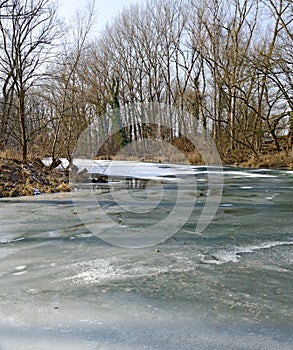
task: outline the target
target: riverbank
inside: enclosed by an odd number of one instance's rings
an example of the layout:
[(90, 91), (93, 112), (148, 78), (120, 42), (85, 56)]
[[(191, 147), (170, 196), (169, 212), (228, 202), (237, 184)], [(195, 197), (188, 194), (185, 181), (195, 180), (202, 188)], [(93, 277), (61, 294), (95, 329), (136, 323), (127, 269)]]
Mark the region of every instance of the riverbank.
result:
[(15, 159), (0, 158), (0, 197), (12, 197), (36, 195), (44, 193), (66, 192), (70, 190), (68, 172), (57, 169), (51, 169), (43, 164), (38, 158), (30, 162), (25, 162)]
[(254, 155), (249, 157), (241, 159), (242, 158), (232, 154), (230, 155), (226, 155), (222, 160), (224, 165), (231, 166), (235, 166), (248, 169), (253, 168), (259, 169), (263, 168), (270, 169), (277, 169), (275, 170), (282, 169), (293, 170), (293, 152), (281, 151), (277, 152), (269, 152), (264, 154)]
[[(35, 159), (30, 162), (23, 162), (17, 159), (3, 158), (0, 157), (0, 198), (5, 197), (12, 197), (36, 195), (46, 193), (66, 192), (70, 191), (69, 178), (68, 171), (60, 169), (52, 169), (44, 164), (40, 159)], [(248, 159), (240, 161), (231, 157), (223, 160), (223, 166), (235, 166), (243, 168), (264, 168), (293, 170), (293, 153), (282, 151), (281, 152), (264, 154), (257, 156), (253, 156)]]

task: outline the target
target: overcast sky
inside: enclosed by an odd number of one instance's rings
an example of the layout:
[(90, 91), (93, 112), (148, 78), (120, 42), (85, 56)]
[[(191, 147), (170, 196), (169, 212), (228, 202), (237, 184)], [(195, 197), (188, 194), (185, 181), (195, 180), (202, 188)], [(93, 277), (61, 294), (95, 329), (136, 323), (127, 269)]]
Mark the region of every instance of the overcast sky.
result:
[[(129, 4), (136, 3), (142, 3), (144, 0), (96, 0), (97, 16), (97, 23), (95, 27), (96, 30), (101, 30), (105, 25), (110, 20), (125, 7), (128, 7)], [(86, 0), (59, 0), (59, 8), (60, 16), (63, 17), (70, 18), (79, 9), (85, 9), (88, 1)]]

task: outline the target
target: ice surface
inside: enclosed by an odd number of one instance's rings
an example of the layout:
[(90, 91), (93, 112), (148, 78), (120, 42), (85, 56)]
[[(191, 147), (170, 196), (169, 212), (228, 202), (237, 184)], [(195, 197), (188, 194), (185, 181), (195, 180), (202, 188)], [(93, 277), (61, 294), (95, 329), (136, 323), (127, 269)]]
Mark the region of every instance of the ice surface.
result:
[[(201, 234), (192, 234), (207, 199), (213, 197), (213, 191), (208, 191), (206, 168), (178, 166), (164, 166), (159, 164), (146, 166), (145, 176), (170, 176), (176, 173), (185, 186), (184, 177), (195, 176), (197, 188), (182, 187), (182, 211), (187, 197), (195, 201), (193, 212), (179, 232), (160, 244), (139, 249), (127, 249), (107, 244), (89, 230), (79, 218), (74, 201), (80, 201), (90, 225), (96, 225), (111, 237), (117, 235), (116, 226), (122, 231), (128, 227), (152, 226), (168, 214), (168, 201), (175, 201), (174, 187), (165, 186), (164, 191), (169, 191), (165, 203), (154, 210), (150, 207), (161, 200), (160, 186), (150, 185), (148, 194), (138, 189), (131, 191), (122, 186), (114, 193), (97, 193), (90, 190), (79, 192), (0, 200), (0, 350), (45, 350), (50, 349), (113, 350), (174, 349), (225, 350), (288, 350), (292, 348), (292, 250), (293, 234), (292, 199), (293, 177), (283, 172), (224, 169), (224, 191), (220, 206), (210, 225)], [(100, 206), (113, 223), (95, 215), (92, 199)], [(168, 223), (160, 229), (168, 237)], [(147, 194), (149, 199), (148, 207), (143, 207)], [(144, 175), (141, 167), (135, 174)], [(122, 206), (112, 205), (120, 201)], [(133, 229), (133, 235), (140, 234)]]

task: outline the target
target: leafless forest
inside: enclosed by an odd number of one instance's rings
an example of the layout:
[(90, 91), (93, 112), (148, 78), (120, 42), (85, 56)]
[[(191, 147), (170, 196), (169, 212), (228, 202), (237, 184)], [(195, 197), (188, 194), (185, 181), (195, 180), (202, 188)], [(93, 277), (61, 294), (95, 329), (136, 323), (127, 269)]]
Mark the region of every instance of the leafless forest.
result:
[[(70, 159), (77, 140), (86, 127), (113, 109), (137, 103), (160, 103), (188, 112), (189, 118), (176, 124), (176, 128), (167, 130), (160, 127), (160, 137), (186, 152), (191, 151), (183, 129), (206, 129), (213, 138), (222, 156), (242, 159), (271, 150), (292, 152), (293, 133), (293, 0), (149, 0), (125, 9), (99, 34), (94, 34), (93, 25), (99, 20), (98, 3), (92, 1), (67, 24), (58, 17), (58, 8), (53, 0), (0, 0), (0, 152), (10, 154), (16, 154), (24, 160), (32, 156)], [(157, 125), (138, 123), (119, 131), (119, 137), (112, 141), (112, 154), (133, 139), (138, 140), (158, 133)]]

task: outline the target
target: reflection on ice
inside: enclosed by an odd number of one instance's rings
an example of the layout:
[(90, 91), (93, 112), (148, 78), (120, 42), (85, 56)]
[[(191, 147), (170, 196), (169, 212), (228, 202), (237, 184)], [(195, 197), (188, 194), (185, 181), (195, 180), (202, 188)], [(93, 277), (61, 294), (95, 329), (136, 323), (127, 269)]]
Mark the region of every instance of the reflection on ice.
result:
[[(209, 225), (216, 213), (221, 198), (223, 181), (221, 167), (199, 168), (184, 164), (175, 164), (163, 165), (155, 163), (148, 163), (124, 161), (103, 161), (83, 159), (74, 159), (74, 165), (82, 172), (86, 169), (87, 178), (81, 177), (75, 172), (71, 177), (72, 185), (80, 194), (80, 198), (73, 196), (73, 201), (81, 220), (89, 230), (102, 239), (109, 243), (123, 247), (137, 248), (154, 245), (164, 241), (175, 234), (182, 228), (192, 215), (197, 215), (197, 223), (193, 231), (197, 234), (201, 232)], [(95, 192), (97, 181), (102, 178), (108, 182), (109, 188), (106, 192)], [(205, 200), (201, 202), (200, 213), (193, 211), (197, 205), (197, 196), (205, 196)], [(196, 176), (200, 171), (200, 177), (206, 177), (206, 182), (198, 186)], [(131, 180), (133, 185), (128, 185)]]

